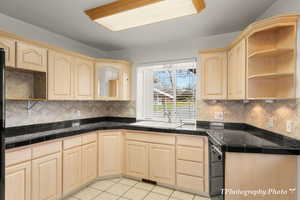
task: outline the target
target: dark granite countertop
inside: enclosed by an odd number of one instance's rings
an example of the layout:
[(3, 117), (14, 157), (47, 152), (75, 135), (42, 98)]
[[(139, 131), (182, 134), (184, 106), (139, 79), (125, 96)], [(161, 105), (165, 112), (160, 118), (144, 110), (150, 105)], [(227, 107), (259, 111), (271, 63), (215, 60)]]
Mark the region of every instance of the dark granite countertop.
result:
[(212, 128), (208, 126), (197, 125), (188, 125), (181, 128), (170, 128), (139, 125), (134, 124), (135, 119), (129, 118), (98, 118), (100, 119), (83, 120), (81, 125), (78, 127), (70, 127), (70, 120), (68, 123), (58, 122), (61, 124), (54, 123), (50, 124), (7, 128), (5, 142), (7, 149), (33, 144), (41, 142), (80, 134), (98, 130), (105, 130), (122, 129), (148, 131), (182, 134), (208, 136), (211, 143), (212, 143), (221, 147), (222, 151), (227, 152), (261, 153), (283, 154), (300, 155), (300, 141), (251, 126), (243, 124), (238, 124), (234, 127), (226, 127), (221, 129)]

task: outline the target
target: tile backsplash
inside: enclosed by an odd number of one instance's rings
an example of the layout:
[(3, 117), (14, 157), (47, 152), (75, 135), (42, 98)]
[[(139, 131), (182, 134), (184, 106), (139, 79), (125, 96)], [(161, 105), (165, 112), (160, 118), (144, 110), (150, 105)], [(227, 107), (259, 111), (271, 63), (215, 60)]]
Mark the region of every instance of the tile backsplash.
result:
[[(219, 101), (215, 102), (211, 101), (203, 101), (201, 100), (197, 102), (198, 110), (198, 120), (209, 121), (219, 121), (214, 119), (214, 112), (224, 112), (224, 122), (243, 122), (265, 129), (298, 139), (300, 139), (300, 100), (278, 100), (271, 103), (268, 103), (264, 101), (252, 101), (245, 103), (242, 101)], [(286, 130), (286, 124), (287, 120), (291, 120), (293, 125), (292, 132), (288, 133)], [(273, 119), (274, 123), (273, 127), (271, 129), (268, 125), (268, 120)]]
[(27, 109), (27, 101), (7, 101), (6, 108), (6, 127), (9, 127), (26, 125), (42, 123), (46, 123), (62, 121), (66, 120), (79, 119), (108, 116), (135, 117), (136, 113), (135, 108), (135, 101), (125, 102), (113, 101), (115, 102), (99, 101), (39, 101), (29, 112)]

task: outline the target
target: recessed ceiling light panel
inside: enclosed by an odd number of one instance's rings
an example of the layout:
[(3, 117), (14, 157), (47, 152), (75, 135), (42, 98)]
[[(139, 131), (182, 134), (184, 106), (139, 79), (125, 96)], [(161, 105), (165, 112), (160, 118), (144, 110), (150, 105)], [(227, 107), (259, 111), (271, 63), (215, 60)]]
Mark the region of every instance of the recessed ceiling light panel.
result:
[(94, 21), (113, 31), (118, 31), (140, 26), (154, 23), (184, 16), (196, 14), (202, 11), (205, 7), (204, 0), (120, 0), (109, 4), (85, 11), (86, 14)]

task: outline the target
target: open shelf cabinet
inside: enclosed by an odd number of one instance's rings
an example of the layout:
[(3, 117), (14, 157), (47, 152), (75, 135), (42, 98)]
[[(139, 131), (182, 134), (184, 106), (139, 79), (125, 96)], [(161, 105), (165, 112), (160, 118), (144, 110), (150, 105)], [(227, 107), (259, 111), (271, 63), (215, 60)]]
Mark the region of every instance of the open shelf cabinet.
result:
[(296, 23), (280, 23), (276, 24), (273, 24), (252, 32), (247, 39), (247, 99), (288, 99), (295, 98), (295, 77), (296, 55)]
[(40, 101), (47, 100), (47, 84), (46, 78), (47, 80), (46, 72), (40, 72), (24, 70), (18, 70), (14, 68), (10, 68), (8, 67), (7, 66), (5, 75), (6, 77), (6, 83), (5, 81), (6, 89), (6, 100), (33, 101)]

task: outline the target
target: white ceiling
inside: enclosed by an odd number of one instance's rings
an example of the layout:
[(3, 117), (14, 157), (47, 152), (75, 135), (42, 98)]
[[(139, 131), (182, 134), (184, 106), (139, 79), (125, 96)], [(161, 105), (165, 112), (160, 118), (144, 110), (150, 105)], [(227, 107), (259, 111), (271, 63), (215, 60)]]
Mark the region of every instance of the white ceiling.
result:
[(250, 23), (254, 21), (261, 14), (277, 0), (205, 0), (206, 4), (206, 9), (201, 13), (197, 15), (184, 17), (155, 24), (148, 25), (119, 32), (112, 32), (93, 22), (83, 13), (84, 10), (115, 1), (113, 0), (1, 0), (0, 5), (0, 12), (7, 15), (38, 26), (68, 37), (99, 49), (108, 51), (160, 43), (168, 41), (180, 40), (197, 37), (239, 31), (246, 27)]

